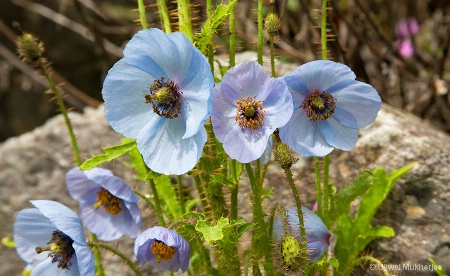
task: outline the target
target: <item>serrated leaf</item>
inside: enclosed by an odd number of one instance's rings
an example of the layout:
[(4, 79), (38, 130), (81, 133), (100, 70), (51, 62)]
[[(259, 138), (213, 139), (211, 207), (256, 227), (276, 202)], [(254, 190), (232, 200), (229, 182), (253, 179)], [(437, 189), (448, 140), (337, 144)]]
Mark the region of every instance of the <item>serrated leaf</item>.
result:
[(231, 0), (227, 5), (219, 4), (216, 8), (212, 16), (206, 20), (200, 33), (197, 33), (194, 40), (197, 47), (202, 53), (206, 54), (207, 46), (211, 43), (213, 35), (214, 35), (217, 29), (229, 15), (231, 10), (237, 2), (237, 0)]
[(83, 170), (88, 170), (98, 166), (103, 163), (112, 161), (128, 153), (134, 149), (136, 148), (136, 143), (135, 141), (131, 141), (121, 145), (108, 147), (104, 148), (103, 149), (105, 153), (103, 154), (96, 155), (88, 159), (81, 164), (80, 169)]
[(373, 175), (371, 171), (365, 171), (358, 176), (349, 184), (344, 187), (335, 197), (335, 213), (334, 218), (344, 214), (348, 214), (350, 207), (350, 203), (358, 197), (365, 193), (373, 184)]
[(224, 236), (223, 233), (223, 228), (225, 228), (228, 224), (229, 226), (229, 219), (227, 218), (220, 218), (217, 222), (217, 224), (213, 226), (209, 225), (209, 223), (205, 220), (201, 220), (197, 221), (197, 223), (195, 227), (198, 232), (202, 233), (206, 241), (210, 243), (214, 241), (222, 240)]

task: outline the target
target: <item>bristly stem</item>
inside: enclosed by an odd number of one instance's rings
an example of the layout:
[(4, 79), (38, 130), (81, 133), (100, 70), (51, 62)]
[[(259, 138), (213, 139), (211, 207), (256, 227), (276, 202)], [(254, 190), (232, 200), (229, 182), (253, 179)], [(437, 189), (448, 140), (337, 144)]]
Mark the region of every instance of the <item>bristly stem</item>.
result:
[(140, 22), (143, 29), (148, 29), (148, 25), (146, 17), (146, 11), (145, 7), (144, 0), (138, 0), (138, 9), (140, 17)]
[(54, 94), (58, 106), (62, 115), (63, 115), (69, 134), (76, 164), (78, 167), (81, 165), (81, 161), (79, 149), (76, 138), (74, 134), (73, 128), (66, 108), (61, 96), (45, 64), (39, 61), (39, 66), (42, 74), (47, 80), (50, 86), (50, 91)]
[(257, 42), (257, 46), (258, 62), (261, 66), (263, 63), (263, 0), (258, 0), (258, 11), (257, 9), (258, 14), (257, 21), (258, 26), (257, 37), (258, 35)]
[(330, 207), (329, 202), (330, 191), (329, 178), (329, 155), (325, 155), (323, 161), (324, 159), (323, 178), (323, 188), (324, 192), (323, 197), (323, 215), (325, 223), (327, 227), (330, 227), (329, 222), (329, 211)]
[(149, 179), (148, 182), (151, 188), (154, 200), (155, 211), (156, 211), (157, 216), (159, 225), (163, 227), (166, 227), (166, 224), (163, 217), (161, 208), (160, 201), (156, 187), (155, 183), (153, 179)]
[(193, 42), (193, 33), (191, 19), (192, 21), (191, 14), (191, 9), (190, 0), (179, 0), (177, 1), (178, 7), (179, 29), (183, 34), (185, 34), (190, 41)]
[[(211, 37), (211, 41), (208, 42), (208, 47), (207, 45), (208, 52), (207, 50), (208, 57), (208, 61), (210, 65), (210, 69), (214, 77), (214, 47), (212, 38)], [(212, 15), (212, 0), (206, 0), (206, 10), (207, 16), (209, 19)]]
[(326, 27), (327, 21), (327, 1), (329, 0), (322, 0), (322, 4), (321, 21), (321, 46), (322, 60), (327, 60), (327, 31)]
[[(235, 184), (231, 191), (231, 198), (230, 215), (230, 219), (233, 220), (237, 219), (238, 196), (239, 188), (239, 184), (235, 182)], [(237, 161), (233, 159), (234, 160), (231, 160), (230, 170), (230, 174), (235, 181), (237, 182), (238, 177), (237, 175), (236, 166), (238, 166), (238, 165)]]
[[(157, 6), (164, 29), (165, 33), (169, 34), (172, 32), (171, 27), (169, 12), (165, 0), (157, 0)], [(143, 0), (139, 0), (141, 1)]]
[(178, 190), (179, 200), (181, 208), (182, 213), (184, 214), (186, 212), (185, 205), (184, 192), (182, 179), (181, 175), (177, 175), (177, 180)]
[(275, 59), (274, 50), (274, 37), (272, 36), (270, 36), (270, 51), (271, 65), (271, 69), (272, 77), (275, 78), (276, 76), (275, 68), (275, 64), (274, 59)]
[(229, 41), (230, 45), (229, 56), (229, 60), (230, 68), (235, 66), (235, 59), (236, 43), (236, 39), (235, 20), (235, 10), (234, 5), (230, 11), (229, 20), (229, 26), (230, 36)]
[(316, 191), (316, 195), (318, 207), (318, 214), (323, 220), (323, 211), (322, 192), (321, 181), (320, 176), (321, 176), (320, 172), (319, 161), (318, 157), (314, 157), (315, 177)]
[(97, 249), (102, 248), (111, 252), (119, 257), (134, 271), (135, 275), (139, 276), (142, 275), (142, 274), (132, 261), (121, 252), (113, 247), (110, 246), (106, 244), (95, 241), (93, 242), (88, 242), (87, 245), (93, 247)]

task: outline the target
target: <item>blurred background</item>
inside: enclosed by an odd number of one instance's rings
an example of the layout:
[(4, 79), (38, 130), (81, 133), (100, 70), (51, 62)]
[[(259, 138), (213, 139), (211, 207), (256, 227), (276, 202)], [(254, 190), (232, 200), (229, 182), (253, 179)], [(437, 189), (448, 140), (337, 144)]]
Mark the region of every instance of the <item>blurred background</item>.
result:
[[(108, 70), (122, 55), (122, 47), (140, 28), (136, 0), (0, 0), (0, 142), (33, 129), (58, 113), (56, 106), (49, 101), (50, 97), (43, 92), (49, 87), (45, 80), (35, 73), (34, 69), (22, 63), (18, 57), (14, 41), (20, 29), (36, 35), (45, 43), (45, 55), (52, 64), (54, 80), (60, 83), (68, 105), (81, 112), (85, 106), (98, 106), (102, 101), (101, 94), (102, 82)], [(359, 80), (371, 83), (379, 92), (384, 102), (420, 117), (446, 132), (450, 132), (450, 96), (448, 89), (450, 82), (449, 48), (450, 40), (450, 0), (330, 0), (329, 5), (329, 58), (346, 64), (354, 70)], [(276, 52), (280, 62), (303, 63), (320, 58), (319, 21), (321, 3), (317, 0), (275, 0), (272, 7), (268, 0), (265, 4), (266, 11), (273, 9), (281, 18), (281, 28), (278, 33)], [(238, 51), (256, 50), (256, 1), (241, 0), (236, 7), (236, 27), (238, 35)], [(215, 37), (216, 55), (226, 55), (228, 51), (228, 27), (225, 23)], [(205, 19), (205, 2), (192, 0), (194, 26), (198, 32)], [(160, 27), (160, 21), (155, 1), (147, 0), (147, 17), (150, 27)], [(170, 11), (175, 15), (176, 1), (167, 1)], [(176, 31), (176, 18), (172, 17), (173, 27)]]

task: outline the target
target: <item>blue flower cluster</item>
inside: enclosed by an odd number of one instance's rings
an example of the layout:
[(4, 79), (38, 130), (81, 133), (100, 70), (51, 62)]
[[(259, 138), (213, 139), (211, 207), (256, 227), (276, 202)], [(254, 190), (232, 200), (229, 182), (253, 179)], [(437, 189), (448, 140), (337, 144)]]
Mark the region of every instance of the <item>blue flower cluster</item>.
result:
[[(381, 98), (372, 86), (355, 80), (355, 74), (345, 65), (329, 61), (313, 61), (300, 66), (290, 74), (279, 78), (271, 78), (261, 65), (255, 62), (245, 62), (230, 69), (216, 86), (207, 60), (182, 33), (166, 34), (157, 28), (139, 31), (124, 48), (124, 56), (111, 69), (105, 79), (102, 93), (105, 103), (105, 116), (112, 128), (125, 136), (136, 140), (137, 146), (146, 164), (152, 171), (163, 174), (184, 174), (193, 168), (200, 158), (207, 139), (205, 124), (210, 117), (215, 136), (230, 157), (242, 163), (248, 163), (261, 158), (262, 162), (268, 162), (273, 142), (272, 135), (278, 129), (280, 140), (302, 156), (325, 156), (334, 149), (351, 150), (355, 145), (359, 129), (373, 122), (381, 106)], [(97, 168), (87, 171), (74, 168), (67, 173), (67, 188), (71, 197), (79, 202), (81, 220), (73, 211), (57, 202), (42, 200), (31, 201), (35, 208), (19, 211), (14, 226), (14, 237), (18, 254), (27, 262), (32, 275), (95, 275), (94, 260), (84, 235), (83, 224), (102, 241), (113, 241), (125, 235), (136, 239), (134, 251), (139, 264), (149, 262), (160, 269), (173, 271), (186, 270), (189, 264), (190, 248), (186, 240), (173, 230), (157, 226), (141, 232), (141, 215), (137, 204), (138, 198), (126, 183), (108, 170)], [(327, 250), (329, 234), (322, 221), (311, 211), (304, 209), (309, 261), (314, 263)], [(274, 224), (274, 238), (278, 245), (289, 241), (289, 237), (299, 237), (298, 217), (293, 208), (285, 213), (289, 221), (289, 230), (283, 228), (284, 223), (279, 217)], [(285, 265), (291, 259), (284, 259)]]

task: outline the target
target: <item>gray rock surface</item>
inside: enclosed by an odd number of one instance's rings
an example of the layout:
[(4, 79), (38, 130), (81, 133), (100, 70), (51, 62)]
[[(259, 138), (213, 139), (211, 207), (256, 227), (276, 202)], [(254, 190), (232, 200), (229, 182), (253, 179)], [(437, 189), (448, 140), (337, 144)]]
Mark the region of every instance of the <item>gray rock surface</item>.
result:
[[(396, 232), (395, 238), (376, 241), (370, 247), (375, 256), (384, 258), (384, 263), (399, 264), (428, 264), (428, 258), (432, 257), (450, 273), (450, 203), (450, 174), (449, 170), (450, 148), (450, 137), (424, 123), (415, 117), (384, 105), (375, 123), (360, 131), (361, 136), (352, 152), (334, 151), (331, 155), (331, 180), (341, 186), (366, 168), (373, 169), (382, 165), (388, 172), (414, 161), (420, 161), (407, 175), (400, 179), (387, 200), (378, 212), (375, 224), (383, 224), (393, 227)], [(49, 199), (58, 201), (78, 211), (77, 203), (68, 196), (65, 187), (65, 173), (75, 165), (70, 143), (62, 116), (57, 116), (42, 126), (29, 133), (9, 139), (0, 145), (0, 217), (0, 237), (12, 236), (12, 227), (16, 213), (22, 209), (31, 207), (28, 201), (34, 199)], [(101, 147), (118, 144), (121, 136), (111, 130), (105, 121), (102, 108), (96, 109), (87, 108), (84, 114), (70, 113), (84, 159), (101, 152)], [(296, 164), (295, 179), (308, 207), (314, 202), (314, 177), (311, 173), (310, 159), (303, 158)], [(0, 256), (0, 275), (19, 275), (24, 266), (23, 261), (17, 256), (16, 252), (1, 245)], [(286, 206), (289, 199), (289, 192), (280, 169), (275, 163), (269, 167), (266, 186), (273, 187), (276, 198), (281, 198)], [(149, 190), (144, 183), (140, 183), (133, 179), (133, 173), (120, 160), (104, 167), (112, 168), (115, 173), (126, 180), (131, 186), (144, 192)], [(132, 275), (120, 259), (106, 253), (105, 267), (111, 275)], [(132, 239), (125, 238), (112, 244), (116, 246), (132, 257)], [(155, 224), (153, 213), (146, 208), (143, 212), (145, 229)], [(402, 271), (406, 275), (433, 275), (429, 272)], [(146, 264), (145, 269), (148, 275), (159, 275)], [(243, 201), (250, 190), (243, 187)], [(242, 207), (239, 211), (244, 215), (246, 207)], [(249, 208), (249, 203), (241, 205)], [(366, 275), (366, 271), (360, 275)]]

